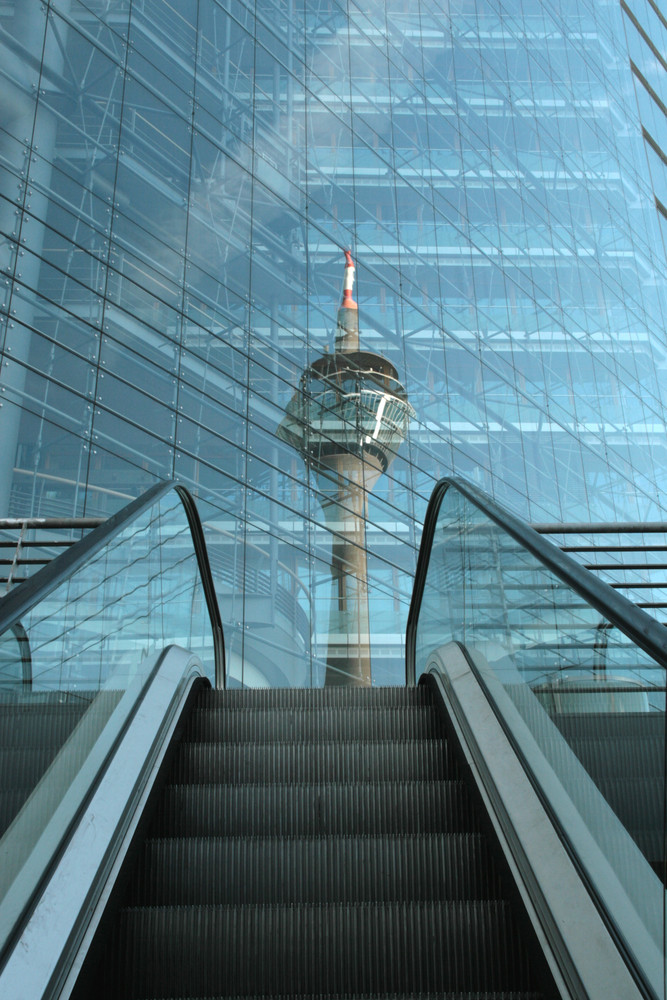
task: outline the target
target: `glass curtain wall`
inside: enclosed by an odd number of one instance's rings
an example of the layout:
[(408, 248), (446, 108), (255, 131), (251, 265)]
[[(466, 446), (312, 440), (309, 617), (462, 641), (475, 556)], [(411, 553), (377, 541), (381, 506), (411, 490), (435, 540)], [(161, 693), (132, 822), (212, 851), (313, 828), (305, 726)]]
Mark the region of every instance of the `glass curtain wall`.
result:
[(625, 25), (629, 57), (634, 80), (642, 131), (646, 144), (646, 152), (664, 241), (667, 235), (667, 13), (656, 0), (621, 0), (621, 6), (625, 16)]
[(198, 496), (225, 626), (232, 679), (245, 684), (322, 685), (332, 608), (332, 536), (312, 469), (276, 432), (305, 368), (333, 347), (346, 247), (355, 256), (361, 347), (392, 363), (415, 411), (406, 440), (367, 498), (366, 557), (373, 684), (402, 682), (403, 638), (421, 521), (433, 483), (449, 471), (470, 478), (520, 514), (537, 521), (661, 518), (667, 463), (665, 415), (665, 265), (619, 0), (506, 0), (348, 0), (0, 0), (0, 219), (1, 317), (0, 516), (107, 515), (158, 479), (176, 477)]

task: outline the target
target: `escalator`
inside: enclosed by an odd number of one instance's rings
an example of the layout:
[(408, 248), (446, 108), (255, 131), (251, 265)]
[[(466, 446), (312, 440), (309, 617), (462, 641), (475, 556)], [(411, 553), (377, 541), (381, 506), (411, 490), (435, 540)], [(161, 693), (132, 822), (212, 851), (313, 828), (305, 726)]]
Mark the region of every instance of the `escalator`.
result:
[(117, 918), (101, 934), (76, 996), (115, 997), (432, 997), (531, 1000), (555, 994), (531, 928), (508, 898), (509, 873), (496, 855), (464, 779), (458, 756), (445, 736), (431, 689), (415, 688), (203, 692), (190, 715)]
[(438, 485), (428, 511), (408, 628), (406, 687), (308, 690), (226, 690), (222, 631), (195, 503), (178, 486), (158, 486), (0, 602), (0, 798), (7, 828), (0, 840), (0, 994), (5, 998), (281, 998), (443, 997), (447, 1000), (664, 1000), (664, 701), (667, 643), (659, 626), (469, 484), (447, 479)]
[(665, 719), (658, 713), (622, 713), (596, 712), (583, 717), (578, 714), (561, 714), (556, 721), (558, 729), (601, 793), (661, 880), (665, 881), (665, 848), (663, 831), (665, 802)]
[[(100, 713), (105, 721), (111, 714), (118, 701), (118, 693), (111, 691), (100, 697), (98, 692), (39, 692), (27, 698), (23, 692), (15, 693), (4, 691), (0, 703), (0, 839), (4, 835), (71, 736), (77, 729), (79, 754), (82, 761), (88, 741), (83, 732), (93, 724), (96, 730), (99, 726)], [(93, 701), (96, 709), (90, 711)]]

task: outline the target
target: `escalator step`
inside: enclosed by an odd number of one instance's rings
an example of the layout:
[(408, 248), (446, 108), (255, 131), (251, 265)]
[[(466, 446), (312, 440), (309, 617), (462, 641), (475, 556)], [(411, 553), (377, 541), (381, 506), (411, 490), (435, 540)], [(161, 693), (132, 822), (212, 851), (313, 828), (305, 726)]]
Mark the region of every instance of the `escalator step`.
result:
[(432, 692), (425, 686), (407, 688), (397, 687), (366, 687), (292, 688), (273, 688), (246, 690), (219, 690), (211, 689), (202, 693), (198, 705), (203, 708), (222, 706), (235, 709), (250, 708), (259, 709), (320, 708), (366, 708), (374, 711), (380, 708), (433, 705)]
[(449, 776), (441, 740), (371, 743), (341, 742), (287, 744), (283, 743), (253, 744), (183, 743), (175, 758), (171, 780), (175, 783), (252, 783), (340, 781), (377, 781), (440, 780)]
[(552, 720), (567, 739), (577, 738), (619, 741), (634, 740), (642, 742), (649, 737), (664, 742), (665, 734), (665, 715), (661, 712), (628, 713), (617, 712), (615, 713), (587, 713), (555, 715)]
[(626, 825), (628, 832), (635, 842), (644, 856), (654, 867), (658, 866), (662, 872), (665, 864), (664, 835), (662, 828), (642, 829), (637, 829), (630, 825)]
[(203, 692), (192, 712), (153, 814), (148, 838), (139, 849), (123, 907), (100, 941), (83, 996), (131, 1000), (216, 1000), (436, 1000), (545, 1000), (534, 988), (535, 945), (528, 944), (503, 895), (500, 875), (460, 768), (441, 733), (429, 689), (336, 689)]
[[(544, 1000), (544, 994), (535, 992), (497, 990), (487, 991), (453, 991), (430, 993), (417, 992), (401, 993), (379, 993), (375, 992), (371, 994), (358, 992), (350, 993), (326, 994), (328, 1000)], [(162, 997), (155, 1000), (314, 1000), (312, 994), (282, 994), (278, 997), (275, 993), (235, 996), (219, 995), (193, 998), (187, 997)]]
[(569, 745), (656, 872), (664, 877), (663, 813), (665, 797), (664, 774), (665, 721), (662, 713), (617, 713), (559, 715), (553, 720)]
[(357, 905), (140, 908), (123, 910), (109, 944), (115, 957), (96, 996), (132, 998), (197, 995), (269, 993), (273, 996), (294, 992), (330, 996), (342, 993), (422, 992), (452, 990), (518, 990), (530, 988), (530, 962), (504, 902), (481, 902), (361, 904)]
[(395, 837), (352, 837), (269, 839), (173, 839), (147, 841), (129, 895), (129, 905), (200, 905), (217, 904), (358, 902), (369, 901), (481, 899), (501, 898), (501, 886), (485, 840), (481, 835), (451, 834), (441, 835)]
[(15, 788), (10, 791), (0, 790), (0, 837), (3, 836), (9, 826), (29, 797), (32, 791), (32, 787), (27, 787), (23, 788)]
[[(0, 785), (3, 791), (10, 791), (15, 788), (33, 788), (61, 749), (60, 745), (46, 747), (0, 748)], [(83, 762), (85, 755), (85, 750), (81, 750), (79, 764)]]
[(291, 742), (297, 739), (318, 742), (330, 740), (403, 740), (437, 738), (441, 736), (439, 719), (433, 707), (420, 705), (413, 708), (405, 707), (380, 708), (372, 712), (365, 708), (294, 708), (290, 709), (264, 708), (232, 709), (218, 706), (206, 709), (198, 707), (192, 714), (184, 735), (184, 740), (209, 742), (276, 741)]
[(647, 735), (644, 739), (586, 739), (570, 737), (568, 741), (571, 748), (588, 771), (596, 780), (600, 778), (610, 780), (624, 779), (641, 780), (647, 777), (662, 777), (665, 771), (665, 741), (654, 736)]
[(3, 688), (0, 692), (0, 717), (25, 710), (32, 711), (36, 708), (59, 711), (63, 708), (76, 707), (85, 709), (100, 694), (99, 690), (90, 690), (82, 689), (74, 691), (60, 690), (46, 690), (42, 691), (26, 686), (11, 689)]
[(11, 714), (0, 714), (0, 747), (42, 747), (63, 744), (81, 718), (87, 706), (73, 706), (51, 707), (47, 710), (38, 708), (28, 712), (23, 705), (21, 709), (15, 708)]
[(365, 784), (261, 785), (167, 785), (158, 805), (151, 834), (156, 837), (219, 836), (304, 836), (330, 834), (356, 835), (394, 833), (465, 832), (477, 831), (479, 826), (467, 789), (461, 781), (417, 782)]
[(665, 797), (664, 781), (657, 777), (611, 780), (605, 779), (595, 779), (601, 792), (622, 821), (627, 826), (647, 830), (661, 830), (663, 826), (663, 817)]

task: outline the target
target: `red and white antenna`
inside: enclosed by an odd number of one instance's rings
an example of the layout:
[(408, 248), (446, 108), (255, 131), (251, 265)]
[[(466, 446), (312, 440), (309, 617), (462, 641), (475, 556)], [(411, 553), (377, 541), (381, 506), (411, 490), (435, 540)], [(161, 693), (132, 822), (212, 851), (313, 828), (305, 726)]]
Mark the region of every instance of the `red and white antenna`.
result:
[(344, 275), (342, 308), (354, 309), (358, 309), (357, 304), (352, 297), (352, 293), (355, 275), (355, 266), (350, 250), (344, 250), (346, 261)]
[(341, 305), (338, 311), (336, 341), (336, 351), (355, 351), (359, 349), (358, 306), (352, 296), (355, 273), (355, 266), (350, 250), (344, 250), (346, 260), (343, 285), (343, 297)]

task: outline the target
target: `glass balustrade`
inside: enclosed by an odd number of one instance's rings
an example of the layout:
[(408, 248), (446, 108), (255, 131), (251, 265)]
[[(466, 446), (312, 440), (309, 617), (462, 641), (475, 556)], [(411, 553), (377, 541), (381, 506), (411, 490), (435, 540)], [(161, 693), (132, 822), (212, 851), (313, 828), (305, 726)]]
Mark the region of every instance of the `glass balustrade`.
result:
[(205, 554), (193, 502), (181, 488), (160, 486), (132, 505), (0, 602), (0, 950), (4, 945), (66, 833), (80, 811), (103, 766), (146, 693), (166, 648), (175, 644), (198, 655), (201, 673), (213, 684), (224, 684), (219, 616), (210, 599), (212, 588)]
[[(460, 644), (509, 736), (613, 924), (658, 996), (664, 996), (665, 760), (665, 657), (660, 651), (662, 627), (573, 562), (471, 486), (442, 481), (431, 503), (433, 536), (414, 635), (415, 677), (427, 670), (433, 654), (453, 641)], [(588, 576), (589, 591), (578, 584)], [(628, 921), (639, 933), (625, 932)]]

